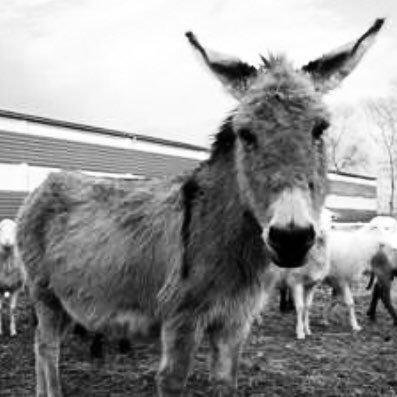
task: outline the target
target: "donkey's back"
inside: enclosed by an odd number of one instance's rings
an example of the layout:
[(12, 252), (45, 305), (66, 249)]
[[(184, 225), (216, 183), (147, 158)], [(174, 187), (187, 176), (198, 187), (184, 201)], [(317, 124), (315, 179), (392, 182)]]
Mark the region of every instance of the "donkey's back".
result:
[(164, 282), (169, 267), (178, 261), (181, 215), (178, 191), (178, 182), (163, 182), (99, 179), (76, 173), (64, 172), (51, 174), (26, 202), (19, 216), (18, 244), (31, 286), (33, 296), (41, 293), (52, 294), (54, 298), (73, 319), (91, 329), (101, 329), (113, 322), (123, 322), (132, 327), (147, 326), (146, 317), (151, 318), (158, 316), (156, 297)]

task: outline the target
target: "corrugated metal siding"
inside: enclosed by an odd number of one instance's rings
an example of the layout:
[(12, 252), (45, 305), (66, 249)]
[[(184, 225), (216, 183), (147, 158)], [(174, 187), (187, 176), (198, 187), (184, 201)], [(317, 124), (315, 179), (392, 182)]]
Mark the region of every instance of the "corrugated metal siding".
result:
[[(32, 166), (39, 166), (68, 169), (115, 173), (129, 173), (151, 177), (159, 177), (173, 175), (192, 169), (198, 164), (197, 160), (160, 154), (104, 146), (29, 135), (12, 133), (0, 130), (0, 162), (13, 164), (26, 163)], [(16, 192), (0, 191), (0, 218), (9, 217), (14, 217), (26, 193)]]
[(340, 181), (330, 180), (330, 193), (340, 196), (360, 197), (365, 198), (376, 199), (377, 195), (377, 189), (376, 185), (370, 185), (362, 184), (357, 181), (357, 182), (353, 179), (359, 180), (359, 178), (351, 178), (352, 180), (348, 182), (346, 181)]
[[(90, 171), (114, 173), (129, 173), (151, 177), (157, 177), (175, 175), (193, 168), (197, 165), (198, 160), (161, 154), (139, 151), (128, 148), (124, 149), (38, 136), (34, 136), (4, 131), (0, 131), (0, 163), (9, 163), (13, 164), (26, 163), (32, 166), (40, 166), (67, 169), (76, 169)], [(377, 194), (376, 186), (359, 183), (360, 178), (351, 177), (350, 181), (330, 180), (330, 193), (340, 196), (353, 197), (359, 197), (376, 200)], [(21, 192), (8, 192), (0, 191), (0, 217), (14, 217), (25, 195)], [(339, 221), (365, 221), (376, 215), (375, 211), (359, 210), (352, 208), (344, 208), (342, 209), (334, 209), (340, 216)]]
[(123, 149), (56, 139), (0, 131), (0, 162), (7, 163), (20, 163), (25, 162), (30, 165), (43, 166), (66, 169), (79, 169), (91, 171), (118, 173), (130, 173), (152, 177), (158, 177), (177, 174), (193, 168), (197, 164), (197, 160), (154, 153), (143, 152), (127, 148)]
[(18, 209), (23, 202), (26, 195), (27, 194), (23, 192), (1, 191), (0, 194), (0, 220), (4, 218), (12, 218), (16, 216)]
[(349, 208), (343, 209), (332, 209), (332, 211), (336, 213), (337, 216), (335, 222), (339, 223), (362, 222), (367, 222), (377, 215), (377, 211), (367, 210), (361, 210), (363, 209), (358, 210)]

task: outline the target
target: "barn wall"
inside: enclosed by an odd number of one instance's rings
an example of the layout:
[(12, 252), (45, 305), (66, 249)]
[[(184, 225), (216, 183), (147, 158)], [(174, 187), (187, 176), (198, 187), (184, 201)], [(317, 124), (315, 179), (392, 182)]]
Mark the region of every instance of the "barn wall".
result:
[[(7, 112), (3, 115), (0, 110), (0, 218), (14, 216), (25, 195), (42, 181), (50, 170), (63, 169), (93, 171), (111, 176), (126, 175), (133, 177), (158, 177), (174, 175), (193, 169), (200, 161), (208, 156), (207, 149), (153, 138), (138, 137), (127, 133), (68, 123)], [(330, 180), (330, 193), (326, 205), (338, 214), (340, 221), (365, 221), (373, 217), (377, 211), (377, 188), (375, 179), (347, 174), (336, 174), (331, 172), (329, 176)]]
[(377, 214), (377, 182), (375, 178), (371, 177), (329, 172), (330, 185), (329, 194), (326, 201), (326, 206), (336, 213), (338, 217), (336, 221), (343, 222), (365, 222), (369, 220)]

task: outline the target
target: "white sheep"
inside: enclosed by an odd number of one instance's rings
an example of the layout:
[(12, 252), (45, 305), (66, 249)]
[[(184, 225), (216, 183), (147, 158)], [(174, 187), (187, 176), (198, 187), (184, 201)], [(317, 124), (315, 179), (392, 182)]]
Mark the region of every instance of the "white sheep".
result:
[(17, 305), (18, 295), (24, 284), (24, 277), (22, 268), (18, 259), (15, 246), (16, 224), (12, 219), (5, 219), (0, 222), (0, 336), (2, 333), (2, 309), (4, 298), (10, 298), (10, 332), (11, 336), (16, 335), (15, 311)]
[(314, 293), (316, 288), (319, 284), (329, 272), (329, 266), (327, 242), (327, 237), (332, 225), (332, 220), (335, 215), (331, 210), (323, 209), (320, 219), (320, 228), (317, 232), (316, 242), (311, 250), (308, 254), (305, 265), (301, 268), (289, 269), (278, 269), (278, 286), (281, 292), (285, 291), (289, 288), (292, 294), (295, 306), (297, 319), (296, 326), (296, 334), (298, 339), (304, 339), (306, 335), (311, 335), (309, 316)]
[[(394, 218), (381, 216), (383, 217), (376, 217), (371, 221), (359, 229), (354, 231), (333, 230), (329, 235), (328, 241), (329, 245), (329, 256), (330, 262), (329, 273), (325, 279), (325, 282), (333, 287), (333, 298), (341, 296), (348, 309), (349, 313), (350, 324), (353, 330), (356, 331), (362, 330), (356, 319), (352, 289), (353, 285), (357, 283), (363, 274), (370, 274), (373, 270), (371, 266), (373, 257), (379, 252), (380, 247), (390, 248), (391, 252), (393, 245), (393, 236), (397, 228), (397, 222)], [(325, 324), (327, 324), (329, 315), (332, 308), (337, 302), (336, 298), (332, 300), (329, 305), (324, 307), (323, 319)]]

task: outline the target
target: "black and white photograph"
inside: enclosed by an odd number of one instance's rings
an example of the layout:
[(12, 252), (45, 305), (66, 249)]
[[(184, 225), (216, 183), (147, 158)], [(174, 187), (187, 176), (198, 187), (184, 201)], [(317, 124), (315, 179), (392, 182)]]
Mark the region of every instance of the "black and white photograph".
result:
[(0, 397), (397, 397), (397, 254), (397, 0), (372, 0), (9, 0), (0, 2)]

